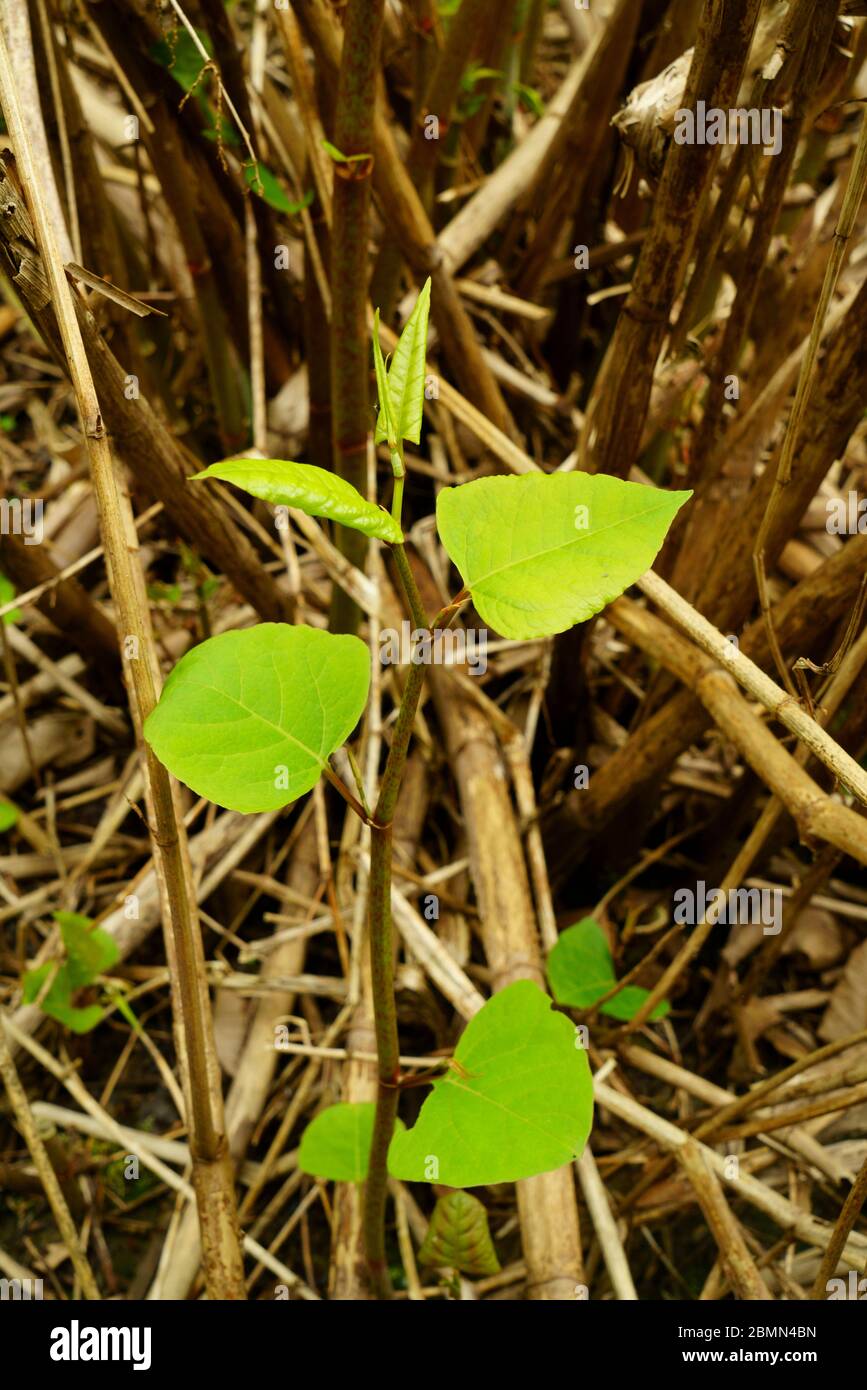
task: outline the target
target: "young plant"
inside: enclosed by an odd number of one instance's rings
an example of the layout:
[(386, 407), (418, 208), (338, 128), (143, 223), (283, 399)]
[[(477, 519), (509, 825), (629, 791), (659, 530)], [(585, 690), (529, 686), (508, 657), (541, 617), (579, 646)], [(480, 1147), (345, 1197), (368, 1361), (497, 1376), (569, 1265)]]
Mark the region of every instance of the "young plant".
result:
[[(382, 1297), (390, 1291), (384, 1241), (388, 1174), (409, 1181), (432, 1181), (459, 1188), (518, 1180), (566, 1164), (582, 1152), (592, 1121), (592, 1085), (587, 1060), (570, 1022), (534, 982), (517, 981), (493, 997), (468, 1024), (443, 1075), (435, 1077), (414, 1127), (406, 1131), (396, 1118), (401, 1087), (390, 908), (392, 824), (424, 676), (423, 662), (410, 664), (374, 811), (369, 812), (341, 782), (328, 760), (354, 729), (367, 700), (370, 656), (360, 639), (305, 627), (267, 624), (209, 639), (180, 659), (145, 727), (145, 736), (168, 769), (200, 794), (230, 809), (251, 813), (286, 806), (326, 776), (370, 827), (369, 935), (379, 1083), (376, 1105), (337, 1105), (317, 1116), (302, 1137), (300, 1166), (322, 1178), (365, 1183), (364, 1235), (371, 1282)], [(366, 499), (348, 482), (314, 466), (274, 460), (225, 460), (196, 476), (225, 480), (272, 504), (287, 505), (379, 538), (391, 547), (417, 635), (447, 626), (470, 597), (481, 619), (509, 639), (526, 640), (552, 636), (597, 613), (649, 569), (677, 512), (688, 496), (580, 472), (485, 478), (439, 492), (436, 527), (464, 586), (429, 626), (404, 548), (401, 522), (405, 441), (421, 438), (430, 281), (422, 290), (389, 366), (383, 361), (376, 324), (373, 347), (380, 406), (375, 439), (388, 445), (395, 482), (390, 512)]]
[[(595, 919), (588, 917), (563, 931), (548, 957), (547, 972), (553, 996), (559, 1004), (582, 1010), (591, 1008), (601, 999), (600, 1012), (623, 1021), (630, 1021), (648, 998), (648, 990), (638, 986), (626, 985), (611, 995), (617, 984), (611, 953), (604, 930)], [(651, 1021), (668, 1015), (670, 1005), (663, 999), (650, 1014)]]

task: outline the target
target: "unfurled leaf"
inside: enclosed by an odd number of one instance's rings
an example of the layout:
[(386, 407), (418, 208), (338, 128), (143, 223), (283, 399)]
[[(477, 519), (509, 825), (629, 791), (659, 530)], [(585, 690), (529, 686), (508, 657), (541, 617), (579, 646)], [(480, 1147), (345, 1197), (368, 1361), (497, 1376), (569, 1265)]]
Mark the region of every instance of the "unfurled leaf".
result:
[[(581, 1009), (588, 1008), (615, 986), (617, 980), (605, 932), (595, 919), (588, 917), (564, 931), (548, 957), (547, 971), (552, 993), (559, 1004)], [(600, 1012), (621, 1020), (631, 1020), (648, 997), (648, 990), (637, 986), (627, 986), (601, 1007)], [(654, 1020), (664, 1017), (669, 1011), (669, 1004), (662, 1000), (649, 1016)]]
[(428, 1231), (418, 1253), (419, 1263), (439, 1268), (455, 1269), (465, 1274), (478, 1276), (493, 1275), (501, 1269), (489, 1230), (487, 1212), (483, 1204), (470, 1193), (458, 1190), (439, 1198), (432, 1215)]
[[(423, 415), (427, 337), (431, 294), (431, 281), (429, 277), (420, 291), (417, 301), (401, 335), (389, 367), (388, 378), (389, 395), (398, 438), (420, 443)], [(384, 414), (380, 408), (375, 435), (375, 443), (383, 442), (388, 438)]]
[(145, 723), (145, 737), (168, 770), (199, 794), (226, 808), (248, 813), (279, 809), (313, 788), (331, 754), (343, 743), (357, 723), (367, 699), (371, 663), (366, 645), (355, 636), (334, 634), (305, 626), (263, 624), (251, 629), (221, 634), (192, 649), (178, 662), (168, 678), (161, 699)]
[(576, 1031), (567, 1018), (553, 1010), (551, 1000), (531, 981), (517, 981), (492, 997), (467, 1025), (455, 1051), (455, 1068), (436, 1080), (413, 1128), (392, 1139), (388, 1164), (391, 1174), (406, 1181), (435, 1181), (458, 1188), (514, 1181), (559, 1167), (580, 1155), (592, 1124), (592, 1083), (586, 1053), (576, 1045)]
[(437, 527), (445, 549), (460, 573), (482, 620), (506, 638), (525, 640), (554, 635), (596, 614), (651, 568), (675, 514), (691, 494), (687, 492), (669, 492), (603, 475), (534, 473), (511, 477), (488, 477), (440, 491), (437, 500)]
[[(320, 1112), (304, 1130), (298, 1156), (298, 1166), (302, 1171), (311, 1175), (336, 1181), (363, 1182), (367, 1174), (375, 1113), (375, 1103), (338, 1103)], [(398, 1119), (396, 1124), (398, 1131), (404, 1127)]]
[(5, 833), (15, 826), (19, 817), (19, 813), (16, 807), (12, 804), (0, 798), (0, 833)]
[(273, 505), (285, 505), (315, 516), (326, 517), (343, 525), (397, 545), (404, 539), (400, 527), (390, 514), (367, 500), (348, 482), (337, 475), (317, 466), (282, 460), (228, 459), (214, 464), (192, 477), (191, 481), (214, 479), (232, 483), (247, 492)]

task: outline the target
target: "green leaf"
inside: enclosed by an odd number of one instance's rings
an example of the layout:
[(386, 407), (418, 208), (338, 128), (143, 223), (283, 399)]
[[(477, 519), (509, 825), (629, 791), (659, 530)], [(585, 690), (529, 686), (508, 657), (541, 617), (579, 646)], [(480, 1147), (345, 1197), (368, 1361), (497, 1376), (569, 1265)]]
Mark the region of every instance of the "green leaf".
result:
[[(427, 338), (431, 293), (431, 281), (429, 277), (419, 293), (417, 301), (401, 335), (390, 365), (388, 376), (389, 393), (398, 439), (407, 439), (416, 444), (420, 442), (423, 414)], [(383, 413), (380, 409), (375, 436), (376, 444), (386, 441), (387, 431)]]
[[(184, 28), (175, 33), (173, 44), (161, 39), (153, 44), (150, 51), (153, 58), (169, 70), (174, 78), (185, 92), (189, 92), (196, 83), (206, 62), (202, 57), (191, 36)], [(208, 34), (200, 29), (196, 31), (199, 39), (208, 54), (212, 56), (212, 45)]]
[(66, 912), (57, 912), (52, 915), (59, 925), (66, 952), (66, 960), (58, 966), (57, 962), (49, 961), (25, 974), (23, 985), (24, 1002), (32, 1003), (37, 999), (47, 979), (53, 975), (52, 982), (41, 1004), (44, 1012), (77, 1033), (86, 1033), (98, 1024), (104, 1016), (104, 1008), (95, 1004), (79, 1008), (71, 1002), (76, 991), (91, 984), (105, 971), (111, 968), (119, 958), (119, 948), (112, 936), (93, 925), (91, 919), (81, 914)]
[(468, 1187), (514, 1181), (562, 1166), (581, 1154), (591, 1126), (593, 1102), (592, 1083), (586, 1053), (576, 1046), (576, 1031), (567, 1018), (553, 1010), (551, 1000), (531, 981), (519, 980), (492, 997), (467, 1025), (454, 1054), (459, 1068), (436, 1080), (413, 1128), (393, 1138), (389, 1153), (389, 1170), (395, 1177), (409, 1181), (436, 1181), (452, 1187)]
[(374, 503), (368, 502), (349, 482), (318, 466), (280, 460), (228, 459), (213, 464), (192, 477), (191, 481), (213, 478), (231, 483), (273, 505), (283, 505), (299, 509), (309, 515), (326, 517), (343, 525), (394, 544), (402, 543), (403, 537), (400, 528), (392, 516)]
[(502, 71), (479, 64), (471, 64), (462, 78), (461, 84), (464, 89), (470, 91), (480, 80), (503, 77)]
[(180, 585), (157, 582), (146, 586), (147, 595), (155, 603), (163, 602), (173, 605), (179, 604), (183, 596)]
[[(71, 992), (62, 965), (41, 1003), (42, 1011), (74, 1032), (82, 1034), (91, 1031), (103, 1019), (104, 1009), (96, 1004), (79, 1008), (70, 1004)], [(46, 980), (56, 966), (56, 962), (48, 962), (27, 973), (24, 978), (22, 996), (25, 1003), (35, 1003)]]
[(67, 954), (66, 973), (72, 990), (88, 985), (118, 962), (119, 949), (113, 937), (93, 925), (92, 919), (81, 914), (69, 912), (55, 912), (52, 917), (58, 923)]
[(530, 112), (538, 117), (542, 117), (545, 113), (545, 104), (539, 92), (533, 87), (521, 82), (513, 82), (513, 88), (521, 102)]
[[(375, 1103), (338, 1103), (320, 1112), (304, 1130), (298, 1156), (298, 1166), (302, 1171), (311, 1175), (336, 1181), (363, 1182), (367, 1175), (375, 1112)], [(398, 1130), (403, 1130), (403, 1123), (398, 1119), (395, 1124)]]
[(340, 151), (336, 146), (324, 138), (321, 143), (329, 157), (334, 162), (340, 164), (349, 164), (360, 163), (371, 158), (370, 153), (359, 153), (349, 156)]
[(495, 1274), (501, 1269), (489, 1230), (487, 1212), (483, 1204), (470, 1193), (458, 1190), (440, 1197), (436, 1204), (427, 1233), (418, 1253), (419, 1263), (439, 1268), (455, 1269), (468, 1275), (482, 1276)]
[(0, 797), (0, 833), (5, 833), (14, 827), (18, 820), (19, 814), (17, 807)]
[[(553, 995), (559, 1004), (581, 1009), (589, 1008), (616, 984), (616, 976), (605, 932), (595, 919), (588, 917), (563, 931), (548, 957), (547, 972)], [(600, 1012), (621, 1020), (632, 1019), (649, 995), (647, 989), (627, 985), (620, 993), (601, 1006)], [(649, 1016), (654, 1020), (665, 1017), (670, 1007), (667, 1001), (661, 1001)]]
[(384, 437), (393, 452), (397, 449), (399, 435), (393, 407), (387, 373), (379, 339), (380, 316), (377, 308), (374, 318), (373, 346), (375, 370), (379, 403), (379, 418), (382, 422)]
[(368, 647), (355, 636), (334, 634), (305, 626), (262, 624), (252, 629), (221, 634), (195, 647), (180, 660), (169, 676), (159, 703), (145, 723), (145, 737), (168, 770), (199, 794), (226, 808), (249, 813), (282, 808), (314, 787), (330, 755), (350, 735), (366, 703), (370, 676)]
[[(16, 589), (10, 580), (4, 575), (0, 573), (0, 607), (4, 606), (15, 597)], [(3, 623), (9, 625), (22, 620), (22, 611), (16, 607), (4, 616)]]
[(312, 203), (314, 195), (313, 190), (308, 190), (299, 202), (291, 200), (277, 177), (262, 163), (244, 165), (243, 171), (246, 184), (272, 208), (287, 215), (295, 215)]
[(513, 477), (488, 477), (440, 491), (437, 500), (437, 527), (446, 551), (460, 573), (482, 620), (507, 639), (524, 640), (554, 635), (598, 613), (649, 569), (677, 512), (691, 493), (665, 491), (605, 475), (532, 473)]

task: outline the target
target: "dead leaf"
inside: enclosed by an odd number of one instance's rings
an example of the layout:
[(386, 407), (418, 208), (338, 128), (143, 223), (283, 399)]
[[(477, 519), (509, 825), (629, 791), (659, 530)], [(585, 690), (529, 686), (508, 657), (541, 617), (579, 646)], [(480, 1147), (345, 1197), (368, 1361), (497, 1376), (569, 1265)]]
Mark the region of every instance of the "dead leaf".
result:
[(832, 991), (830, 1001), (820, 1024), (819, 1035), (824, 1041), (833, 1041), (864, 1030), (867, 1026), (867, 942), (862, 942), (851, 954), (842, 976)]

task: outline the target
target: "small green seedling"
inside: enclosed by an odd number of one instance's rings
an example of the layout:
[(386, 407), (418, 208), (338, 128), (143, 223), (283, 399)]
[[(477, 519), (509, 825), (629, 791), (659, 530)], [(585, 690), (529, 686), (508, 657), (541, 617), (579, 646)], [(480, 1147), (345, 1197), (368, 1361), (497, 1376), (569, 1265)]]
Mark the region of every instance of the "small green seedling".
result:
[[(562, 1005), (578, 1009), (589, 1009), (612, 990), (617, 983), (612, 958), (605, 932), (595, 919), (588, 917), (563, 931), (548, 957), (547, 968), (549, 982), (555, 1000)], [(630, 1021), (648, 998), (648, 990), (637, 986), (626, 986), (600, 1006), (600, 1012), (622, 1021)], [(651, 1021), (667, 1016), (670, 1007), (667, 1001), (661, 1001), (650, 1014)]]
[[(407, 1131), (395, 1120), (401, 1085), (393, 974), (390, 829), (424, 677), (423, 664), (410, 665), (375, 808), (371, 812), (341, 784), (328, 759), (351, 734), (367, 702), (370, 656), (360, 639), (306, 627), (266, 624), (208, 639), (183, 657), (169, 677), (159, 704), (146, 721), (145, 736), (168, 770), (222, 807), (244, 812), (276, 810), (312, 789), (321, 775), (327, 776), (371, 828), (370, 937), (379, 1080), (376, 1105), (337, 1105), (319, 1114), (303, 1135), (299, 1160), (302, 1170), (333, 1180), (365, 1183), (365, 1239), (372, 1284), (383, 1295), (389, 1290), (384, 1228), (388, 1173), (406, 1181), (432, 1181), (459, 1188), (514, 1181), (565, 1165), (582, 1152), (592, 1121), (592, 1084), (587, 1058), (572, 1024), (533, 982), (519, 980), (494, 996), (465, 1027), (451, 1066), (435, 1079), (414, 1126)], [(470, 596), (481, 619), (507, 638), (524, 641), (550, 637), (599, 612), (650, 567), (679, 508), (689, 495), (582, 473), (486, 478), (441, 491), (436, 504), (439, 536), (465, 587), (430, 627), (445, 626)], [(377, 319), (373, 357), (380, 400), (375, 440), (388, 446), (395, 482), (390, 512), (363, 497), (349, 483), (319, 468), (290, 461), (238, 459), (219, 462), (196, 476), (233, 483), (254, 496), (359, 530), (390, 545), (417, 629), (428, 625), (404, 550), (401, 521), (405, 440), (421, 441), (430, 281), (421, 291), (389, 365), (381, 356)]]
[(80, 1007), (71, 1002), (78, 991), (95, 983), (101, 975), (112, 967), (119, 959), (118, 946), (111, 936), (94, 926), (90, 918), (80, 914), (68, 912), (57, 912), (52, 915), (59, 926), (67, 957), (61, 964), (51, 960), (27, 972), (23, 982), (23, 998), (26, 1003), (38, 1002), (45, 1013), (75, 1032), (83, 1034), (90, 1031), (102, 1021), (106, 1010), (100, 1003)]

